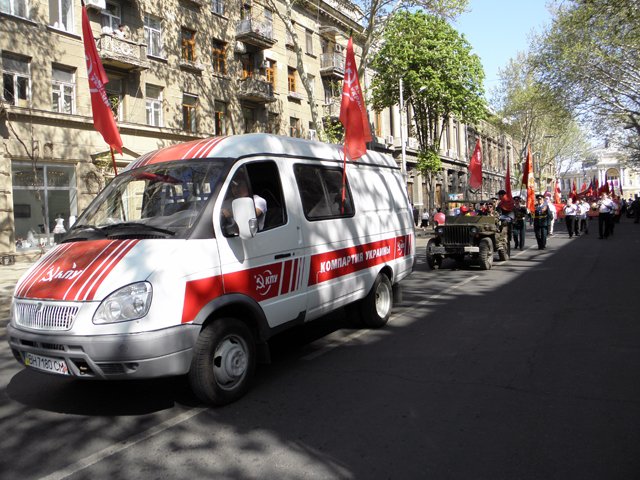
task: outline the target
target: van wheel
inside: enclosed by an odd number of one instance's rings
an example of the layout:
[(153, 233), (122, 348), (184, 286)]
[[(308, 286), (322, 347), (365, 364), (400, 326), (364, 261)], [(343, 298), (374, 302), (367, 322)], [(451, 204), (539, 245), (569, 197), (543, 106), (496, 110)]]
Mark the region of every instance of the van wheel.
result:
[(480, 239), (479, 250), (479, 254), (478, 258), (481, 269), (486, 270), (490, 270), (492, 266), (493, 262), (493, 246), (491, 240), (487, 238)]
[(205, 327), (200, 334), (196, 343), (188, 377), (191, 388), (197, 397), (205, 403), (216, 406), (220, 406), (233, 402), (245, 394), (248, 389), (255, 370), (256, 360), (256, 350), (254, 338), (246, 324), (234, 318), (223, 318), (214, 321)]
[(370, 291), (367, 295), (359, 304), (359, 315), (362, 325), (368, 328), (379, 328), (385, 325), (388, 321), (393, 305), (393, 299), (392, 286), (388, 277), (380, 272), (377, 277)]

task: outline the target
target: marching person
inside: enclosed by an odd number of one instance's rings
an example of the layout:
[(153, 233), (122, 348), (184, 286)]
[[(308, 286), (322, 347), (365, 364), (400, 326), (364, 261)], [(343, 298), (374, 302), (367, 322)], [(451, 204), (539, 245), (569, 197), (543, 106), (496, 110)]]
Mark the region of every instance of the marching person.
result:
[(515, 219), (513, 225), (513, 237), (516, 249), (523, 250), (525, 242), (525, 235), (526, 229), (525, 224), (527, 212), (526, 207), (522, 206), (520, 196), (513, 197), (514, 203), (514, 217)]
[(566, 204), (564, 208), (565, 220), (567, 231), (570, 239), (574, 236), (579, 236), (577, 223), (576, 220), (578, 214), (578, 210), (577, 205), (573, 203), (572, 197), (569, 197)]
[(588, 218), (589, 220), (588, 214), (590, 207), (589, 203), (583, 199), (579, 199), (578, 204), (578, 212), (579, 232), (586, 234), (588, 234)]
[(554, 236), (554, 225), (557, 218), (557, 210), (555, 206), (552, 201), (550, 193), (547, 193), (544, 197), (544, 201), (547, 206), (549, 217), (548, 236)]
[(599, 214), (598, 217), (599, 239), (607, 239), (609, 236), (611, 231), (612, 213), (615, 207), (608, 194), (604, 192), (600, 195), (600, 199), (597, 204)]
[(548, 205), (545, 201), (544, 197), (541, 193), (536, 196), (537, 203), (533, 214), (534, 230), (539, 250), (544, 250), (546, 246), (547, 235), (549, 227), (549, 221), (551, 217)]

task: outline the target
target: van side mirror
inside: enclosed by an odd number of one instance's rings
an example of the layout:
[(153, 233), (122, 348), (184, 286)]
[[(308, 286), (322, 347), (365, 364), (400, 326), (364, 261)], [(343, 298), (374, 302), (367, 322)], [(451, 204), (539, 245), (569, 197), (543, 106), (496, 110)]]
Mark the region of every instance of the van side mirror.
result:
[(252, 198), (244, 197), (233, 200), (232, 205), (233, 216), (238, 228), (240, 238), (247, 239), (254, 237), (258, 230), (258, 222), (256, 216), (256, 211), (254, 202)]

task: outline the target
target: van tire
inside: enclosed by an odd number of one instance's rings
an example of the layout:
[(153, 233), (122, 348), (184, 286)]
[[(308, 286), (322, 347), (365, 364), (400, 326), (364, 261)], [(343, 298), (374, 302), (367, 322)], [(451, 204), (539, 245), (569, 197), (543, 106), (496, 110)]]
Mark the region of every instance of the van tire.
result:
[(256, 348), (254, 338), (248, 326), (236, 318), (221, 318), (210, 323), (201, 332), (196, 343), (188, 377), (191, 388), (196, 396), (204, 403), (215, 406), (220, 406), (231, 403), (244, 395), (249, 388), (256, 367)]
[(393, 299), (392, 286), (388, 277), (384, 273), (379, 273), (370, 291), (365, 298), (359, 302), (359, 316), (361, 324), (367, 328), (379, 328), (383, 326), (387, 323), (393, 307)]

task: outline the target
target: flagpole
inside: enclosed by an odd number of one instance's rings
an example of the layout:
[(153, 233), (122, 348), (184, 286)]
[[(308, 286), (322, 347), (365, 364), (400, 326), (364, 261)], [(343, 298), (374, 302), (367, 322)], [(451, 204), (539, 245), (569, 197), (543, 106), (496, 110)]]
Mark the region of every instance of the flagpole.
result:
[(115, 175), (117, 176), (118, 174), (115, 158), (114, 153), (114, 151), (112, 147), (110, 147), (110, 152), (112, 160), (112, 163)]

